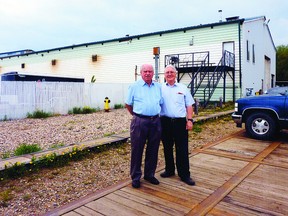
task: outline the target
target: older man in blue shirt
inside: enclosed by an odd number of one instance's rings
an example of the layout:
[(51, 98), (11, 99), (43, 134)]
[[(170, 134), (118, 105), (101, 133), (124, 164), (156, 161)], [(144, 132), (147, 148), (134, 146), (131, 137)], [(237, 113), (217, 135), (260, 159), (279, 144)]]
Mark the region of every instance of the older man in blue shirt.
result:
[(148, 64), (143, 64), (140, 70), (142, 79), (131, 85), (128, 90), (128, 95), (125, 102), (127, 109), (133, 117), (130, 126), (131, 148), (131, 160), (130, 173), (132, 180), (132, 185), (135, 189), (140, 187), (140, 180), (142, 173), (141, 169), (142, 157), (145, 145), (147, 143), (145, 156), (144, 179), (155, 185), (159, 184), (159, 181), (154, 177), (158, 159), (158, 153), (161, 135), (161, 124), (159, 116), (162, 102), (161, 87), (159, 83), (153, 81), (154, 70), (152, 65)]
[(191, 130), (193, 127), (193, 122), (192, 118), (193, 114), (193, 108), (192, 106), (195, 102), (190, 93), (185, 85), (176, 82), (176, 78), (177, 72), (174, 66), (168, 65), (165, 69), (164, 74), (166, 81), (162, 86), (162, 90), (163, 102), (161, 112), (162, 136), (162, 140), (164, 148), (165, 164), (165, 171), (159, 175), (164, 178), (176, 175), (175, 174), (175, 167), (173, 151), (174, 143), (176, 150), (176, 164), (178, 175), (182, 181), (189, 185), (195, 185), (194, 180), (190, 176), (189, 166), (188, 147), (188, 130)]

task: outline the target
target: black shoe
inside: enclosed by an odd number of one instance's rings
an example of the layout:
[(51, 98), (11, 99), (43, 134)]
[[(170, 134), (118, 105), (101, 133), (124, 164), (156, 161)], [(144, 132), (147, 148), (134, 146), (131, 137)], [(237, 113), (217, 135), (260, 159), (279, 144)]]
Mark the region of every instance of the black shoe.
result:
[(160, 183), (155, 177), (144, 177), (144, 179), (152, 184), (157, 185)]
[(181, 181), (185, 182), (187, 184), (192, 186), (195, 185), (195, 181), (191, 178), (189, 177), (187, 178), (181, 178)]
[(132, 182), (132, 187), (135, 188), (140, 188), (140, 181), (139, 180), (135, 180), (133, 181)]
[(169, 173), (165, 171), (159, 175), (163, 178), (165, 178), (170, 177), (175, 175), (175, 173)]

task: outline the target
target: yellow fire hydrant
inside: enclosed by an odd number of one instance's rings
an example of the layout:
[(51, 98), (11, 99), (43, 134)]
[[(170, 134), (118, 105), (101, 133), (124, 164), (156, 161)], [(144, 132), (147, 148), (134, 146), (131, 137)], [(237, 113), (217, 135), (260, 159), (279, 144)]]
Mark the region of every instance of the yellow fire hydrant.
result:
[(110, 99), (107, 97), (105, 97), (104, 104), (104, 110), (105, 112), (109, 112), (110, 110), (110, 105), (109, 107)]

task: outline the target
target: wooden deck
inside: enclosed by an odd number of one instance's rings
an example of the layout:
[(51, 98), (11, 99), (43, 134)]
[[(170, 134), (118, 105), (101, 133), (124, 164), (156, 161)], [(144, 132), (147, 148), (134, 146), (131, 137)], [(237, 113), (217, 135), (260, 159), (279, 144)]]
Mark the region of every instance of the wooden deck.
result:
[(213, 143), (208, 143), (201, 149), (196, 149), (190, 157), (190, 168), (193, 179), (196, 181), (196, 186), (189, 186), (180, 181), (177, 176), (170, 178), (162, 178), (158, 175), (164, 170), (158, 169), (156, 176), (160, 181), (160, 184), (155, 186), (143, 180), (140, 188), (136, 189), (132, 188), (130, 180), (125, 181), (72, 203), (47, 213), (46, 215), (63, 215), (67, 216), (90, 215), (115, 215), (119, 216), (136, 215), (151, 215), (155, 216), (168, 215), (240, 215), (288, 215), (288, 131), (283, 132), (280, 138), (275, 141), (259, 141), (247, 138), (243, 130), (241, 132), (230, 136)]

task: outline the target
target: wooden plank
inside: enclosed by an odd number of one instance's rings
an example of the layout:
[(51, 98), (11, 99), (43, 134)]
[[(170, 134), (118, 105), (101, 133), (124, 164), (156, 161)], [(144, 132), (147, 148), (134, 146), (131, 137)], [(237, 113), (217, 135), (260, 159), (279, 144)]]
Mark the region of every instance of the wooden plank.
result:
[(236, 206), (231, 206), (231, 205), (227, 203), (222, 202), (219, 204), (205, 215), (208, 216), (224, 216), (222, 215), (229, 216), (235, 216), (244, 215), (255, 216), (259, 216), (259, 213), (253, 211), (247, 208), (244, 208)]
[[(133, 195), (126, 193), (122, 191), (119, 191), (114, 193), (107, 196), (107, 198), (109, 198), (119, 203), (124, 206), (129, 206), (129, 208), (131, 208), (135, 209), (135, 215), (163, 215), (163, 216), (172, 214), (173, 215), (182, 215), (184, 214), (183, 209), (179, 208), (177, 209), (173, 209), (169, 208), (173, 205), (173, 203), (169, 203), (164, 201), (165, 200), (155, 199), (154, 197), (150, 197), (147, 199), (143, 199), (143, 197), (140, 197), (136, 195), (133, 196)], [(187, 212), (189, 211), (188, 209)]]
[(222, 139), (218, 139), (220, 140), (210, 142), (204, 145), (199, 148), (194, 149), (191, 155), (192, 156), (197, 154), (203, 150), (210, 148), (210, 147), (218, 145), (218, 144), (230, 139), (233, 137), (238, 136), (236, 137), (240, 136), (244, 136), (243, 135), (245, 131), (246, 130), (242, 130), (234, 133), (221, 138)]
[[(258, 167), (258, 163), (253, 163), (251, 162), (242, 169), (230, 179), (220, 187), (212, 194), (206, 199), (194, 208), (187, 214), (189, 215), (203, 215), (207, 213), (230, 192), (253, 171)], [(255, 157), (256, 162), (257, 161), (261, 161), (275, 149), (279, 146), (279, 142), (274, 142)]]
[[(180, 178), (176, 177), (171, 177), (173, 178), (169, 178), (161, 179), (160, 183), (157, 188), (157, 190), (161, 190), (162, 191), (170, 196), (175, 196), (175, 194), (179, 197), (183, 197), (187, 199), (187, 200), (191, 200), (195, 201), (195, 203), (200, 201), (207, 197), (207, 196), (213, 192), (211, 189), (202, 187), (198, 184), (196, 182), (196, 186), (190, 186), (180, 180)], [(151, 187), (153, 186), (147, 184), (146, 187)]]
[(287, 158), (288, 152), (288, 147), (287, 143), (283, 144), (282, 144), (266, 158), (265, 157), (264, 161), (270, 163), (268, 162), (275, 164), (279, 166), (286, 167), (288, 167), (288, 156)]
[(103, 215), (85, 206), (81, 206), (81, 207), (74, 210), (74, 212), (78, 213), (83, 216), (101, 216)]
[(102, 197), (119, 189), (128, 185), (129, 184), (131, 184), (131, 180), (129, 179), (128, 179), (121, 181), (114, 185), (102, 189), (95, 193), (92, 193), (84, 197), (67, 204), (56, 209), (54, 209), (46, 214), (44, 215), (46, 216), (47, 215), (48, 216), (56, 214), (57, 215), (61, 215), (67, 212), (71, 211), (80, 207), (86, 204)]
[(64, 216), (80, 216), (82, 215), (75, 212), (71, 211), (72, 212), (69, 212), (63, 215)]
[(208, 189), (212, 191), (216, 190), (216, 189), (222, 185), (227, 181), (235, 174), (245, 166), (249, 163), (245, 162), (217, 156), (204, 154), (199, 154), (190, 159), (190, 169), (192, 176), (193, 176), (197, 186)]
[(191, 204), (191, 200), (189, 198), (185, 197), (180, 197), (176, 195), (178, 194), (171, 195), (170, 193), (168, 194), (160, 190), (158, 190), (152, 189), (143, 185), (142, 185), (140, 190), (136, 190), (132, 188), (128, 187), (121, 189), (121, 191), (123, 191), (132, 195), (137, 196), (142, 199), (147, 201), (144, 204), (149, 206), (151, 201), (153, 201), (153, 203), (158, 203), (158, 205), (164, 205), (164, 204), (168, 205), (168, 204), (174, 208), (179, 209), (181, 205), (182, 211), (187, 212), (191, 209), (191, 207), (195, 206), (195, 204)]
[(215, 146), (210, 147), (209, 149), (205, 149), (205, 152), (213, 152), (218, 153), (222, 155), (226, 155), (230, 156), (230, 155), (238, 157), (247, 158), (253, 158), (262, 151), (270, 145), (272, 143), (269, 141), (252, 141), (249, 139), (241, 139), (237, 137), (236, 137), (225, 141)]
[(99, 213), (100, 213), (104, 215), (108, 215), (127, 216), (134, 216), (135, 214), (135, 210), (128, 207), (124, 206), (105, 197), (103, 197), (101, 198), (87, 204), (86, 203), (86, 207), (88, 207)]
[(239, 193), (237, 196), (237, 200), (233, 199), (229, 196), (224, 198), (215, 208), (215, 209), (219, 209), (224, 210), (229, 213), (239, 213), (239, 215), (287, 215), (287, 207), (286, 205), (282, 205), (274, 202), (268, 198), (266, 199), (262, 197), (263, 199), (256, 195), (255, 197), (252, 193), (249, 193), (249, 196), (241, 196)]
[(169, 212), (171, 212), (173, 214), (182, 214), (186, 213), (191, 209), (173, 202), (169, 201), (156, 197), (143, 194), (131, 193), (131, 189), (129, 192), (125, 192), (125, 191), (120, 190), (115, 193), (130, 199), (132, 203), (132, 201), (136, 201), (143, 204), (144, 205), (150, 206), (151, 204), (151, 202), (159, 207), (163, 208), (165, 211), (169, 206)]
[[(225, 197), (224, 201), (231, 203), (238, 206), (242, 206), (253, 210), (258, 212), (278, 214), (284, 215), (288, 215), (288, 191), (287, 184), (288, 174), (287, 169), (271, 167), (261, 165), (250, 175), (236, 188), (230, 193), (227, 199)], [(271, 178), (271, 173), (273, 174)]]

